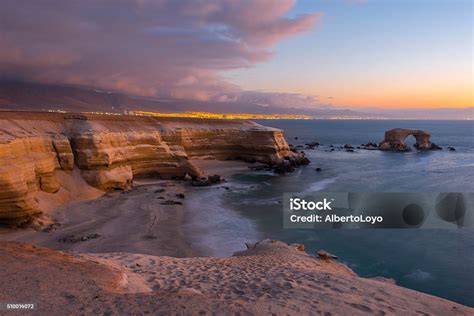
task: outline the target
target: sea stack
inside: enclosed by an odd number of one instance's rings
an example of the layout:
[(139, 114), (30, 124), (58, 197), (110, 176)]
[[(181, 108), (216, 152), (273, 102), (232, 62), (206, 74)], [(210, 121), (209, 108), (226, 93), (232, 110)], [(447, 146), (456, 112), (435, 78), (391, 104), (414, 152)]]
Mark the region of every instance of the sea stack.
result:
[(415, 137), (416, 141), (414, 147), (420, 150), (437, 150), (442, 148), (435, 144), (430, 141), (431, 134), (425, 131), (421, 130), (417, 130), (398, 128), (396, 128), (385, 132), (385, 136), (383, 141), (379, 145), (380, 150), (407, 151), (411, 150), (409, 146), (405, 142), (406, 138), (411, 135)]

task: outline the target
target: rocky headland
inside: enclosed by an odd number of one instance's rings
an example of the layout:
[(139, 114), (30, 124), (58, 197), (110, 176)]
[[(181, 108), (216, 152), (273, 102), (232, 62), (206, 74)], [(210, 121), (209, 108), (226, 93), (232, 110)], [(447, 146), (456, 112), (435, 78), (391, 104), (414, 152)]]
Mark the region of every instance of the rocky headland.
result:
[(291, 152), (281, 130), (267, 127), (247, 121), (179, 119), (159, 119), (148, 117), (32, 112), (0, 112), (0, 223), (18, 223), (26, 221), (36, 214), (61, 206), (70, 202), (99, 196), (107, 189), (129, 189), (136, 178), (149, 177), (183, 179), (187, 176), (195, 180), (203, 177), (203, 171), (189, 160), (192, 159), (240, 160), (263, 163), (278, 170), (290, 171), (296, 166), (309, 163), (302, 153)]
[[(446, 315), (466, 315), (474, 313), (471, 308), (443, 299), (397, 286), (394, 281), (382, 278), (362, 278), (345, 265), (337, 262), (337, 256), (320, 249), (313, 257), (306, 253), (304, 245), (268, 240), (246, 244), (246, 248), (229, 257), (202, 257), (207, 246), (193, 241), (193, 233), (186, 230), (186, 217), (195, 207), (192, 196), (202, 190), (231, 190), (222, 178), (248, 169), (246, 162), (259, 162), (253, 168), (269, 168), (278, 173), (291, 171), (299, 165), (309, 163), (302, 152), (288, 146), (281, 131), (245, 121), (173, 119), (156, 119), (148, 117), (18, 112), (0, 112), (0, 222), (9, 224), (35, 220), (34, 225), (21, 229), (3, 227), (0, 231), (0, 302), (36, 303), (36, 314), (148, 314), (204, 315), (221, 314), (276, 315), (363, 315), (367, 314)], [(49, 216), (34, 216), (45, 211)], [(307, 147), (318, 147), (317, 143), (310, 143)], [(200, 188), (214, 183), (214, 188)], [(353, 150), (348, 144), (344, 150)]]

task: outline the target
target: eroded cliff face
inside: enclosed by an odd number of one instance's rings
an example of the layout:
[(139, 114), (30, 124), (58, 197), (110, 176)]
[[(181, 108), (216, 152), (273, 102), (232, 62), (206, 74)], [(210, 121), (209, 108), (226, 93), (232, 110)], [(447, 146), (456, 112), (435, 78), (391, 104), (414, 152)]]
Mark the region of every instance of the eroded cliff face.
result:
[(72, 170), (74, 162), (73, 156), (69, 142), (65, 136), (55, 135), (53, 136), (31, 136), (13, 139), (4, 143), (0, 143), (0, 218), (9, 221), (15, 221), (35, 214), (40, 211), (39, 207), (35, 199), (36, 194), (39, 190), (49, 193), (55, 193), (61, 188), (56, 178), (55, 171), (59, 169), (66, 170)]
[(261, 162), (274, 165), (284, 161), (299, 160), (300, 154), (291, 152), (281, 130), (266, 127), (250, 122), (242, 122), (219, 120), (156, 119), (147, 117), (83, 115), (51, 113), (0, 112), (0, 222), (21, 222), (42, 211), (38, 198), (39, 192), (54, 194), (63, 189), (59, 178), (64, 178), (64, 174), (71, 175), (73, 170), (78, 169), (82, 178), (91, 186), (101, 190), (118, 188), (125, 189), (131, 186), (134, 178), (152, 176), (181, 179), (188, 175), (194, 178), (202, 176), (202, 171), (190, 162), (189, 158), (217, 159), (221, 160), (236, 159)]
[(91, 131), (83, 133), (75, 133), (70, 137), (76, 164), (81, 171), (83, 177), (89, 184), (100, 189), (125, 188), (131, 185), (134, 177), (143, 176), (157, 176), (169, 178), (184, 178), (187, 173), (192, 177), (197, 177), (201, 175), (201, 171), (189, 162), (185, 152), (181, 150), (171, 150), (165, 141), (163, 142), (159, 131), (152, 131), (100, 132)]
[(250, 126), (243, 129), (236, 126), (235, 127), (219, 128), (184, 128), (180, 129), (168, 128), (163, 131), (163, 139), (167, 141), (172, 145), (183, 149), (190, 158), (229, 160), (237, 159), (252, 162), (259, 162), (271, 164), (276, 164), (284, 157), (295, 155), (290, 150), (281, 130), (277, 130), (266, 128), (262, 128), (262, 126)]

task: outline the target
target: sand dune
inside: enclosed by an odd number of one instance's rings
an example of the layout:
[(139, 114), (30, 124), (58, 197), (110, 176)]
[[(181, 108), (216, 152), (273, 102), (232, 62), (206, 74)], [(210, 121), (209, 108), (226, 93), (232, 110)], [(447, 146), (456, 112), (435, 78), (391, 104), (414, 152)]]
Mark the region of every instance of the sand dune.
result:
[(12, 302), (36, 303), (38, 314), (91, 313), (140, 314), (144, 313), (186, 315), (236, 314), (281, 315), (367, 315), (473, 315), (474, 310), (449, 301), (396, 286), (389, 281), (359, 278), (348, 268), (338, 263), (314, 258), (290, 245), (276, 241), (264, 240), (251, 249), (227, 258), (175, 258), (123, 253), (70, 255), (47, 249), (10, 242), (0, 242), (0, 265), (2, 269), (0, 276), (0, 302)]

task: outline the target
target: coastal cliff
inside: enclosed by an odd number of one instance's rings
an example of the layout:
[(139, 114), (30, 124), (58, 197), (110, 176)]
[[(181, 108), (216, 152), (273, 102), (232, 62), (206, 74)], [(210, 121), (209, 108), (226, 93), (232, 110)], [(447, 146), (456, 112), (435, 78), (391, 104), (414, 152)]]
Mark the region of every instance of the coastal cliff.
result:
[[(302, 154), (291, 152), (281, 130), (262, 126), (248, 121), (173, 119), (159, 119), (148, 117), (95, 115), (30, 112), (0, 112), (0, 222), (22, 222), (43, 211), (41, 204), (41, 193), (57, 194), (64, 190), (64, 182), (73, 177), (79, 177), (90, 186), (101, 190), (129, 188), (135, 178), (153, 176), (163, 178), (183, 179), (188, 175), (192, 178), (202, 177), (203, 173), (199, 168), (190, 162), (189, 158), (226, 160), (237, 159), (274, 165), (288, 161), (298, 164)], [(67, 196), (62, 204), (69, 202)], [(69, 186), (69, 191), (75, 190)]]

